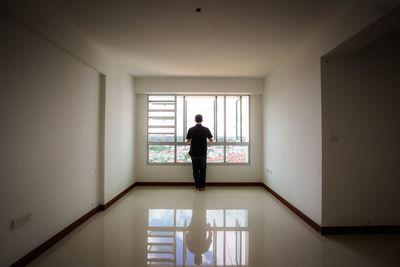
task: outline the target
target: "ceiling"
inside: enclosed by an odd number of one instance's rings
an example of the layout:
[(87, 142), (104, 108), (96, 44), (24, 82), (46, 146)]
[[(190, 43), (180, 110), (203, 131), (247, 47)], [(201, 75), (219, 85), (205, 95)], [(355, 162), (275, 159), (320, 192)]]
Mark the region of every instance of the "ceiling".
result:
[[(128, 72), (135, 76), (219, 76), (262, 77), (272, 70), (281, 60), (320, 28), (322, 23), (338, 12), (350, 0), (267, 0), (263, 1), (243, 0), (149, 0), (145, 1), (97, 0), (74, 1), (68, 0), (53, 0), (54, 5), (76, 25), (120, 63)], [(201, 8), (202, 12), (196, 12), (195, 8)]]

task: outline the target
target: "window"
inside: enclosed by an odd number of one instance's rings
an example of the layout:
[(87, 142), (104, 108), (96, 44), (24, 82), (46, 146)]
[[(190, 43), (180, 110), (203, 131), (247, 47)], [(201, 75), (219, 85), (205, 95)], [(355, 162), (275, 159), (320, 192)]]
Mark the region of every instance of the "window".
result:
[(148, 126), (147, 131), (148, 163), (183, 164), (192, 162), (188, 153), (190, 147), (185, 141), (186, 134), (189, 128), (195, 125), (194, 118), (196, 114), (203, 114), (203, 125), (209, 129), (214, 137), (214, 142), (209, 143), (207, 162), (227, 164), (249, 163), (249, 149), (250, 145), (249, 130), (249, 115), (250, 101), (248, 95), (203, 95), (199, 96), (189, 95), (148, 95)]

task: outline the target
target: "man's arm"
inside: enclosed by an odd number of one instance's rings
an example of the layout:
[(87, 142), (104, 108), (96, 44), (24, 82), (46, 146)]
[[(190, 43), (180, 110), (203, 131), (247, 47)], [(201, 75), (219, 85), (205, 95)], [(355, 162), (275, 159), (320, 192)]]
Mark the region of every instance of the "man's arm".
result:
[(209, 141), (209, 142), (213, 142), (213, 136), (208, 128), (207, 127), (208, 133), (207, 132), (207, 137)]
[(190, 141), (192, 138), (192, 131), (191, 133), (190, 128), (186, 135), (186, 140), (185, 141), (186, 143), (190, 143)]

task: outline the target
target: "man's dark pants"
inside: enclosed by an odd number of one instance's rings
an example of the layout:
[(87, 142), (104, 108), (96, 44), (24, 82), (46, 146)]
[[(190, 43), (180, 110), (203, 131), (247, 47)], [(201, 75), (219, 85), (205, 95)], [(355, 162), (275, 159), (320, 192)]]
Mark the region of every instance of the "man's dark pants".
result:
[(207, 157), (193, 157), (192, 155), (191, 160), (192, 158), (192, 164), (193, 174), (195, 182), (196, 188), (204, 188), (205, 186), (206, 175)]

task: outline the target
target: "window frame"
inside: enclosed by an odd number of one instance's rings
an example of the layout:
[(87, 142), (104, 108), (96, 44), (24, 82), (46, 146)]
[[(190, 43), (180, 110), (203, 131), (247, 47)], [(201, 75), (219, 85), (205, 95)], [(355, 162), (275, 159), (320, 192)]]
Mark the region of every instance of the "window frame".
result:
[[(214, 133), (213, 142), (206, 144), (209, 146), (223, 146), (224, 162), (207, 162), (208, 165), (223, 166), (229, 165), (234, 166), (247, 165), (251, 165), (251, 127), (250, 123), (251, 119), (251, 94), (147, 94), (146, 113), (146, 158), (147, 156), (146, 164), (152, 166), (156, 165), (173, 166), (186, 166), (192, 163), (190, 162), (177, 162), (177, 146), (189, 146), (188, 142), (177, 142), (177, 96), (183, 96), (183, 140), (185, 140), (188, 128), (187, 127), (187, 110), (185, 97), (200, 96), (206, 96), (215, 97), (214, 114)], [(159, 126), (159, 128), (174, 128), (174, 133), (157, 133), (160, 134), (174, 134), (174, 142), (149, 142), (149, 128), (157, 128), (157, 126), (149, 126), (149, 118), (154, 116), (149, 116), (149, 112), (155, 111), (153, 108), (151, 111), (149, 107), (151, 102), (174, 102), (174, 109), (168, 110), (159, 110), (161, 113), (162, 111), (169, 112), (174, 112), (174, 126)], [(236, 96), (240, 97), (240, 142), (226, 142), (226, 108), (227, 110), (226, 99), (227, 96)], [(166, 163), (168, 162), (149, 162), (149, 145), (167, 145), (174, 146), (174, 162)], [(247, 162), (226, 162), (226, 146), (248, 146)], [(218, 97), (222, 97), (224, 97), (224, 142), (217, 142), (218, 134), (218, 124), (217, 120), (218, 104)], [(247, 95), (248, 99), (248, 142), (243, 142), (243, 112), (242, 108), (243, 104), (242, 97)], [(174, 100), (149, 100), (150, 96), (158, 96), (174, 97)]]

